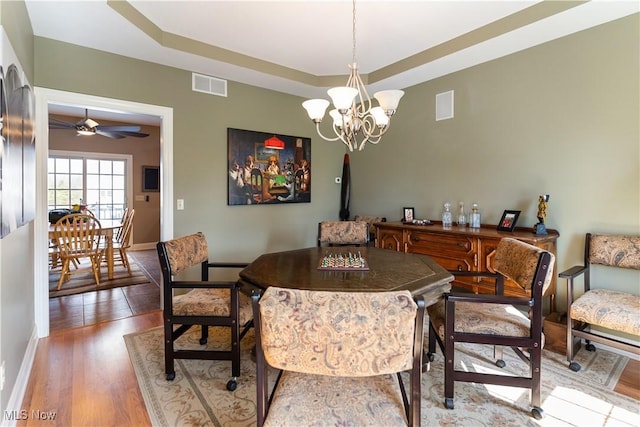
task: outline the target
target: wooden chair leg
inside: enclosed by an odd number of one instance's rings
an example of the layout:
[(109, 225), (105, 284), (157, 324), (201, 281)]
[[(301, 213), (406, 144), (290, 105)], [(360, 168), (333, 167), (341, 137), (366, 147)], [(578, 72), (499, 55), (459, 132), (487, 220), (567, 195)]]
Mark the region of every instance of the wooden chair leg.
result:
[(60, 290), (64, 281), (65, 281), (66, 276), (68, 276), (69, 272), (69, 266), (70, 260), (66, 257), (63, 261), (59, 280), (57, 290)]

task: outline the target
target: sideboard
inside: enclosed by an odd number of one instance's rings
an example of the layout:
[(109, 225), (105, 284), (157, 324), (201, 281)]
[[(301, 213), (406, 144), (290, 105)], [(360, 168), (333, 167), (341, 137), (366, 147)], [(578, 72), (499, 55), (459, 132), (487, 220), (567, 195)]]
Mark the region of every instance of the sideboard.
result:
[[(556, 242), (559, 234), (556, 230), (548, 229), (546, 235), (537, 235), (529, 228), (518, 227), (512, 232), (498, 231), (495, 225), (483, 225), (479, 228), (461, 227), (454, 226), (445, 228), (440, 222), (434, 222), (428, 225), (416, 225), (399, 222), (374, 223), (376, 231), (375, 247), (410, 253), (428, 255), (444, 268), (451, 271), (493, 271), (491, 266), (497, 245), (503, 237), (512, 237), (548, 251), (556, 255)], [(493, 281), (486, 278), (459, 277), (454, 280), (452, 285), (464, 288), (476, 293), (494, 293)], [(512, 281), (506, 280), (504, 288), (505, 295), (518, 296), (529, 295)], [(554, 266), (554, 272), (552, 282), (545, 295), (550, 297), (550, 311), (555, 312), (555, 296), (557, 267)]]

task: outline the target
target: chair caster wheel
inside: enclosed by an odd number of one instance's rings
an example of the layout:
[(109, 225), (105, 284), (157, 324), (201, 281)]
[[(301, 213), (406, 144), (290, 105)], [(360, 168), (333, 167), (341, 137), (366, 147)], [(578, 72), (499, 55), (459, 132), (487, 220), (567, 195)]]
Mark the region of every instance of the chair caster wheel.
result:
[(426, 355), (427, 359), (429, 362), (433, 362), (435, 358), (435, 357), (434, 353), (428, 352)]
[(575, 362), (571, 362), (569, 365), (569, 369), (575, 372), (577, 372), (581, 369), (581, 365), (579, 363)]
[(206, 345), (207, 341), (207, 339), (205, 338), (201, 338), (199, 341), (200, 344), (202, 345)]
[(454, 405), (453, 398), (445, 398), (445, 402), (444, 405), (446, 409), (454, 409)]
[(544, 416), (544, 412), (542, 408), (538, 407), (533, 407), (531, 411), (532, 416), (537, 420), (541, 420)]
[(229, 391), (235, 391), (237, 387), (237, 381), (234, 379), (232, 379), (228, 381), (226, 385), (226, 389)]
[(169, 381), (173, 381), (175, 378), (175, 372), (171, 372), (173, 373), (169, 373), (166, 375), (166, 379)]
[(503, 361), (505, 360), (500, 359), (495, 362), (496, 367), (503, 368), (506, 366), (506, 362)]
[(586, 343), (585, 349), (590, 352), (594, 352), (596, 351), (596, 347), (592, 343), (588, 343), (587, 345)]

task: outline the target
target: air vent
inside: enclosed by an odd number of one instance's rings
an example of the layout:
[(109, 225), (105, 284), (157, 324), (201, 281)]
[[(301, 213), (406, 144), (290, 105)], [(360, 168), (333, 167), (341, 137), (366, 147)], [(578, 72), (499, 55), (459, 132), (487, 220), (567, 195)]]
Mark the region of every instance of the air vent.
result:
[(227, 81), (222, 79), (195, 73), (192, 73), (192, 90), (198, 92), (206, 93), (220, 96), (227, 97)]

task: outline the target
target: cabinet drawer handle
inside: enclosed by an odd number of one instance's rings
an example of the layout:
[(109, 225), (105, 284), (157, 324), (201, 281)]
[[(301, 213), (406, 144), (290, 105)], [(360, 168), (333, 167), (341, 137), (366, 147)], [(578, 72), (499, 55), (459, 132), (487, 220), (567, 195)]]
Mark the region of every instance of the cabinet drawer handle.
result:
[(416, 236), (411, 236), (411, 240), (415, 242), (416, 242), (420, 240), (420, 238)]
[(462, 242), (460, 242), (456, 243), (457, 246), (463, 248), (467, 247), (466, 246), (466, 244)]
[(462, 268), (462, 266), (460, 265), (458, 265), (457, 270), (459, 271), (463, 271)]

